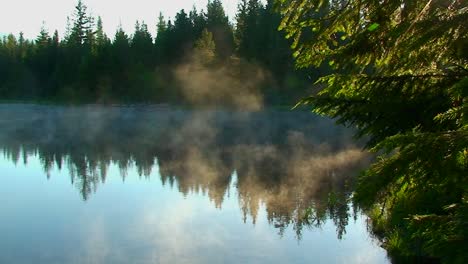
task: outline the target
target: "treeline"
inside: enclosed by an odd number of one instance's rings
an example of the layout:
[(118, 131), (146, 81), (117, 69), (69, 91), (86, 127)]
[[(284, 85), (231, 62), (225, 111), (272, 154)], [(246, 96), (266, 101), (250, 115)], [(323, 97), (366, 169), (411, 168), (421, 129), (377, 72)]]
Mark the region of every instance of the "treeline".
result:
[(173, 20), (166, 20), (162, 14), (158, 17), (155, 38), (153, 38), (148, 25), (141, 21), (136, 21), (134, 33), (128, 34), (120, 26), (112, 38), (106, 35), (103, 29), (103, 22), (100, 17), (94, 18), (88, 14), (86, 5), (79, 0), (72, 16), (67, 22), (67, 29), (62, 40), (56, 29), (51, 36), (44, 26), (35, 40), (26, 40), (21, 32), (18, 37), (11, 34), (0, 40), (0, 99), (10, 99), (35, 100), (39, 99), (63, 101), (88, 102), (152, 102), (185, 103), (180, 91), (180, 85), (174, 75), (174, 67), (193, 59), (194, 48), (198, 49), (198, 57), (205, 67), (215, 68), (224, 65), (242, 67), (239, 61), (260, 67), (269, 73), (269, 77), (259, 87), (267, 103), (276, 104), (292, 103), (301, 96), (310, 76), (298, 72), (294, 69), (289, 40), (285, 40), (284, 33), (277, 31), (281, 18), (274, 10), (273, 1), (268, 1), (265, 6), (259, 0), (242, 0), (239, 5), (234, 26), (229, 20), (219, 0), (208, 1), (206, 11), (198, 11), (195, 7), (188, 13), (184, 10), (179, 11)]

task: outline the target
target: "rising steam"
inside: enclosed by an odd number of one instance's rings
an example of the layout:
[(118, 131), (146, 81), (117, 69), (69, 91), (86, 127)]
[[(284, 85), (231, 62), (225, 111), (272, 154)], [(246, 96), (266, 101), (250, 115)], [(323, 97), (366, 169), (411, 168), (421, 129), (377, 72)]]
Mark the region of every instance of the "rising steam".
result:
[(235, 58), (231, 58), (223, 63), (206, 63), (199, 57), (203, 57), (198, 50), (194, 50), (192, 56), (176, 68), (174, 72), (176, 78), (180, 84), (182, 95), (185, 100), (190, 104), (197, 107), (213, 107), (231, 108), (243, 110), (256, 111), (263, 109), (264, 102), (262, 94), (259, 88), (271, 79), (271, 75), (266, 71), (257, 65)]

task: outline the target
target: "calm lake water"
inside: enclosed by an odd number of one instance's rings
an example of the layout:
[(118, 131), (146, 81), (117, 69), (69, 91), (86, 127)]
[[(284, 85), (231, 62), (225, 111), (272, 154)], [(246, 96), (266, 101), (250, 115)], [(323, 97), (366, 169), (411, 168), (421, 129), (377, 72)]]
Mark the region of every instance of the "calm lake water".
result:
[(369, 164), (371, 157), (353, 140), (351, 131), (334, 125), (332, 121), (304, 112), (270, 111), (256, 112), (212, 111), (191, 111), (152, 106), (112, 107), (88, 106), (75, 107), (4, 104), (0, 106), (0, 263), (211, 263), (389, 263), (386, 253), (368, 231), (367, 218), (349, 202), (352, 195), (351, 186), (356, 175)]

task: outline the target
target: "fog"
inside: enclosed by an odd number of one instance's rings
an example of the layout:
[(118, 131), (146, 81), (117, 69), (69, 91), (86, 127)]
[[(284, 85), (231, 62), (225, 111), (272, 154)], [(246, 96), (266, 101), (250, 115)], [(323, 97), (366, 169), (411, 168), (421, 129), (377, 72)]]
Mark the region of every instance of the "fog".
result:
[(349, 215), (349, 201), (354, 178), (369, 162), (371, 157), (353, 139), (351, 130), (334, 125), (333, 121), (304, 111), (279, 111), (266, 109), (261, 111), (207, 110), (192, 111), (161, 106), (121, 106), (107, 107), (94, 105), (74, 107), (27, 105), (0, 105), (0, 124), (3, 130), (0, 136), (0, 148), (5, 156), (13, 162), (26, 162), (29, 156), (39, 156), (46, 175), (53, 167), (69, 170), (71, 182), (77, 189), (83, 200), (92, 199), (92, 195), (106, 182), (108, 167), (112, 164), (119, 165), (122, 181), (126, 179), (128, 171), (136, 169), (141, 178), (149, 177), (153, 169), (158, 169), (161, 183), (176, 187), (183, 195), (188, 196), (192, 193), (205, 193), (216, 208), (222, 208), (224, 198), (228, 194), (230, 185), (234, 184), (237, 190), (239, 204), (244, 216), (243, 221), (256, 222), (259, 208), (262, 203), (266, 208), (268, 220), (281, 232), (291, 224), (299, 237), (304, 226), (319, 226), (328, 216), (335, 221), (339, 237), (344, 234)]
[(223, 63), (216, 63), (215, 66), (206, 64), (206, 56), (200, 54), (204, 52), (195, 49), (191, 52), (189, 57), (174, 70), (174, 75), (176, 79), (180, 84), (183, 99), (191, 105), (198, 108), (217, 107), (251, 111), (258, 111), (262, 109), (264, 105), (264, 101), (260, 87), (273, 82), (273, 79), (270, 73), (261, 67), (253, 63), (247, 62), (242, 59), (233, 58)]

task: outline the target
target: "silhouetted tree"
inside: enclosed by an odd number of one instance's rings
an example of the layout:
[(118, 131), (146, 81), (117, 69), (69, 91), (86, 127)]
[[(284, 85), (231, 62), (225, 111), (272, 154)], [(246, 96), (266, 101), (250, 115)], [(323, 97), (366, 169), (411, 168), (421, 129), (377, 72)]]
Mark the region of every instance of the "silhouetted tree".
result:
[(71, 45), (80, 46), (84, 44), (89, 41), (90, 34), (92, 27), (92, 19), (88, 16), (87, 11), (87, 6), (83, 4), (82, 0), (78, 0), (73, 16), (73, 20), (72, 21), (73, 25), (70, 31), (69, 41)]

